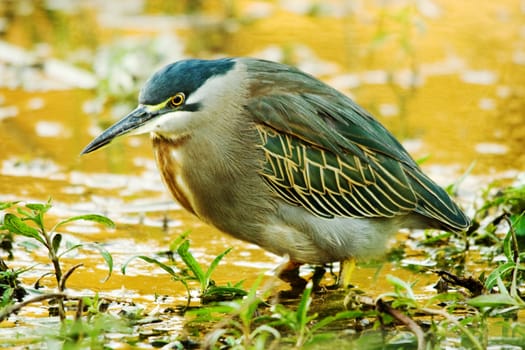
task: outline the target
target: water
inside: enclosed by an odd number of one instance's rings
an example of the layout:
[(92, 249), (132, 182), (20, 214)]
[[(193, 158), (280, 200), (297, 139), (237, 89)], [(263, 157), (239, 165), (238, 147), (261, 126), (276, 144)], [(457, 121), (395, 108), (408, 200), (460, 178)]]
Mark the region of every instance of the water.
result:
[[(159, 268), (134, 260), (124, 277), (118, 270), (132, 255), (151, 255), (161, 258), (175, 236), (191, 229), (192, 252), (204, 266), (229, 247), (234, 247), (213, 276), (218, 284), (245, 280), (244, 287), (250, 287), (261, 273), (268, 276), (280, 260), (256, 247), (233, 239), (205, 225), (173, 203), (162, 184), (154, 163), (148, 137), (128, 137), (90, 155), (78, 156), (83, 147), (105, 127), (132, 109), (139, 86), (158, 66), (188, 56), (206, 57), (247, 55), (289, 62), (315, 75), (351, 96), (375, 115), (400, 138), (415, 159), (428, 157), (422, 167), (439, 183), (445, 186), (457, 180), (473, 163), (474, 168), (459, 189), (459, 199), (471, 213), (472, 197), (493, 179), (511, 180), (525, 170), (525, 135), (525, 48), (524, 12), (520, 1), (487, 2), (421, 1), (418, 6), (399, 0), (382, 7), (356, 2), (332, 2), (303, 7), (305, 2), (211, 2), (196, 12), (181, 5), (162, 5), (155, 2), (128, 2), (103, 4), (90, 0), (72, 4), (70, 8), (26, 2), (5, 2), (0, 5), (3, 32), (0, 44), (0, 122), (3, 132), (0, 142), (0, 200), (47, 201), (51, 197), (55, 206), (49, 214), (50, 223), (71, 215), (100, 212), (116, 221), (118, 227), (112, 231), (95, 225), (77, 224), (63, 227), (68, 241), (99, 242), (114, 256), (116, 270), (106, 283), (100, 282), (108, 271), (97, 251), (83, 250), (64, 259), (66, 266), (83, 263), (67, 284), (72, 291), (95, 291), (111, 297), (140, 299), (150, 310), (155, 308), (154, 295), (169, 296), (168, 302), (185, 302), (184, 286), (172, 280)], [(434, 276), (416, 273), (388, 263), (381, 268), (360, 266), (354, 275), (359, 287), (373, 297), (392, 289), (384, 278), (389, 273), (407, 280), (418, 280), (418, 292), (430, 294)], [(50, 268), (43, 249), (28, 250), (17, 240), (12, 267), (22, 267), (38, 262), (42, 264), (21, 279), (29, 285)], [(51, 288), (52, 278), (43, 280)], [(408, 233), (400, 233), (401, 242)]]

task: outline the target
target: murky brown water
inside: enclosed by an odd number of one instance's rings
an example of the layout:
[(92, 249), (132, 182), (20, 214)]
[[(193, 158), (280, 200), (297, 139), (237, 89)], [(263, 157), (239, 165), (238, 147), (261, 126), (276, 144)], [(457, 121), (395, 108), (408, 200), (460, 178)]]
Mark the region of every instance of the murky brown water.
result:
[[(278, 259), (253, 246), (232, 239), (200, 223), (173, 203), (160, 182), (147, 137), (129, 137), (93, 154), (79, 158), (80, 150), (101, 130), (97, 121), (105, 123), (124, 115), (133, 103), (114, 105), (119, 96), (135, 95), (140, 82), (154, 70), (151, 59), (141, 66), (136, 85), (122, 83), (127, 92), (120, 95), (103, 91), (100, 80), (116, 81), (120, 76), (94, 75), (92, 62), (115, 68), (126, 54), (141, 63), (137, 51), (150, 41), (159, 45), (144, 54), (159, 55), (164, 63), (181, 58), (182, 53), (205, 57), (220, 55), (247, 55), (280, 60), (295, 64), (349, 94), (373, 113), (402, 139), (415, 159), (430, 155), (423, 167), (439, 183), (446, 185), (454, 181), (474, 162), (475, 167), (459, 192), (467, 208), (473, 194), (493, 179), (512, 178), (525, 171), (525, 12), (519, 0), (486, 2), (441, 0), (420, 2), (419, 8), (398, 0), (385, 7), (371, 7), (362, 3), (332, 1), (327, 5), (310, 8), (310, 15), (304, 13), (303, 2), (231, 2), (233, 9), (220, 2), (210, 2), (198, 17), (185, 17), (181, 5), (175, 5), (176, 16), (172, 17), (155, 1), (146, 2), (147, 6), (117, 5), (113, 8), (86, 1), (67, 11), (55, 10), (48, 12), (30, 2), (8, 2), (0, 4), (5, 24), (0, 49), (0, 200), (45, 201), (52, 196), (55, 207), (51, 212), (51, 220), (81, 213), (102, 212), (117, 221), (117, 230), (107, 230), (98, 226), (77, 224), (66, 228), (70, 241), (102, 242), (115, 259), (116, 270), (109, 281), (100, 283), (107, 269), (98, 254), (86, 250), (65, 260), (72, 265), (82, 261), (85, 267), (76, 272), (67, 285), (72, 289), (98, 291), (117, 297), (132, 297), (151, 301), (156, 293), (183, 300), (184, 289), (158, 269), (138, 261), (131, 264), (125, 277), (117, 270), (129, 257), (139, 254), (149, 255), (166, 250), (170, 242), (180, 233), (191, 229), (192, 251), (204, 265), (228, 247), (234, 247), (214, 276), (219, 284), (244, 280), (248, 288), (261, 273), (268, 272)], [(359, 267), (354, 276), (360, 288), (375, 297), (390, 288), (383, 278), (388, 273), (410, 280), (419, 279), (420, 292), (426, 291), (434, 279), (386, 264), (376, 278), (374, 268)], [(41, 249), (31, 252), (17, 245), (14, 267), (27, 265), (35, 261), (46, 264), (47, 256)], [(43, 264), (23, 279), (28, 284), (51, 266)], [(51, 58), (58, 58), (63, 65), (48, 65)], [(68, 71), (75, 63), (86, 72)], [(109, 96), (106, 105), (96, 102), (102, 96)], [(25, 3), (30, 9), (16, 8)], [(168, 229), (162, 229), (167, 218)]]

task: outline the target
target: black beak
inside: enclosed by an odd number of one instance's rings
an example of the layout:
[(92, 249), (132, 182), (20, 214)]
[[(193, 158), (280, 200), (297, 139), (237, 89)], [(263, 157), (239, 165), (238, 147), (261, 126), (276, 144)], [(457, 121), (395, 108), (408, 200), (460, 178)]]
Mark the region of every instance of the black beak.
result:
[(87, 145), (81, 153), (81, 155), (89, 153), (94, 151), (110, 143), (115, 138), (127, 134), (140, 127), (157, 115), (149, 111), (145, 105), (139, 105), (136, 109), (104, 131)]

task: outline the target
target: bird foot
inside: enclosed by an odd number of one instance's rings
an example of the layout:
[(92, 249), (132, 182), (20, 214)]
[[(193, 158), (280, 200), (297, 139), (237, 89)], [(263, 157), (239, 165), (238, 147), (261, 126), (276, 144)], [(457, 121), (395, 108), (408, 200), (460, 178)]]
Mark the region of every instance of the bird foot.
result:
[(301, 277), (300, 278), (299, 272), (299, 268), (301, 264), (293, 262), (288, 262), (279, 273), (278, 277), (285, 282), (289, 283), (292, 291), (298, 291), (300, 292), (305, 289), (306, 285), (307, 285), (307, 281)]
[[(279, 297), (285, 299), (295, 299), (299, 297), (303, 292), (307, 285), (308, 281), (303, 278), (299, 276), (299, 269), (301, 264), (293, 262), (289, 262), (281, 271), (279, 274), (279, 278), (289, 284), (291, 288), (290, 290), (281, 291), (279, 294)], [(320, 283), (326, 271), (324, 267), (320, 266), (316, 266), (313, 275), (311, 279), (313, 284), (312, 290), (315, 292), (324, 289), (320, 287)]]

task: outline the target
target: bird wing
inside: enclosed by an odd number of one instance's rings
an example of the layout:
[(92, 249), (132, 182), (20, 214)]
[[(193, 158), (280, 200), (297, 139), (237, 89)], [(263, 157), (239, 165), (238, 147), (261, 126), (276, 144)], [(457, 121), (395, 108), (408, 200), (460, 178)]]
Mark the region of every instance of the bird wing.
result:
[(322, 217), (331, 218), (335, 216), (352, 217), (390, 217), (414, 211), (438, 221), (442, 227), (458, 230), (468, 227), (469, 222), (462, 212), (444, 191), (424, 174), (402, 146), (379, 122), (347, 97), (316, 79), (291, 67), (254, 60), (249, 66), (251, 70), (250, 98), (245, 108), (255, 119), (266, 161), (261, 175), (282, 199), (292, 204), (304, 207), (314, 214)]
[(284, 200), (295, 205), (303, 206), (318, 216), (330, 218), (336, 216), (363, 217), (390, 217), (417, 209), (417, 198), (399, 162), (383, 156), (371, 153), (365, 154), (366, 161), (353, 154), (340, 155), (318, 146), (289, 133), (284, 133), (267, 125), (260, 124), (256, 127), (261, 137), (261, 146), (265, 153), (265, 162), (262, 173), (267, 182)]

